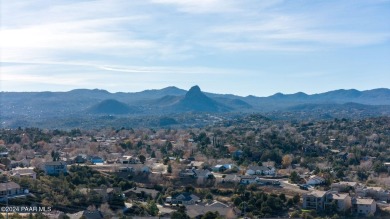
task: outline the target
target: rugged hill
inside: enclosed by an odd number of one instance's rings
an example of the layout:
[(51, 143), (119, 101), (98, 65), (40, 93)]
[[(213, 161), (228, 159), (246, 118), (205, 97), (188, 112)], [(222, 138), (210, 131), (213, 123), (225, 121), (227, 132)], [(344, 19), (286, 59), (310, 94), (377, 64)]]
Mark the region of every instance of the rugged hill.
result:
[(232, 110), (228, 107), (208, 97), (200, 90), (199, 86), (193, 86), (185, 95), (184, 97), (175, 104), (171, 106), (171, 109), (173, 109), (176, 111), (181, 111), (188, 112), (186, 111), (195, 112), (227, 112)]

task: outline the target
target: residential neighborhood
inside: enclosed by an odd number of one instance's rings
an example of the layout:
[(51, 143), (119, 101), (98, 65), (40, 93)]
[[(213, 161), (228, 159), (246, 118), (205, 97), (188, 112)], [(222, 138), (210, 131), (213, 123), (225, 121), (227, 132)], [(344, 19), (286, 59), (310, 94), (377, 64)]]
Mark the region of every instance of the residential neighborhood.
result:
[[(126, 130), (74, 131), (69, 133), (55, 134), (40, 129), (2, 130), (1, 146), (9, 153), (3, 153), (1, 161), (4, 181), (0, 186), (2, 190), (1, 200), (8, 200), (9, 204), (35, 202), (45, 206), (53, 202), (57, 214), (71, 217), (98, 217), (109, 218), (121, 211), (123, 215), (144, 217), (153, 216), (170, 217), (177, 214), (185, 214), (193, 218), (201, 217), (215, 211), (221, 218), (260, 217), (310, 217), (315, 214), (324, 217), (338, 215), (344, 217), (368, 217), (386, 215), (390, 200), (387, 166), (372, 156), (361, 156), (357, 161), (358, 151), (337, 146), (332, 146), (334, 140), (327, 140), (329, 147), (338, 147), (337, 151), (327, 150), (324, 145), (301, 147), (297, 146), (294, 153), (290, 152), (282, 154), (272, 149), (259, 149), (260, 140), (253, 134), (251, 138), (232, 134), (237, 139), (222, 143), (221, 131), (225, 128), (215, 128), (220, 132), (200, 130)], [(16, 153), (14, 144), (29, 144), (30, 141), (35, 148)], [(31, 141), (32, 132), (48, 140)], [(330, 159), (346, 172), (331, 167), (326, 159)], [(350, 150), (347, 155), (333, 156), (341, 150)], [(253, 125), (258, 124), (253, 122), (236, 121), (237, 124)], [(340, 166), (345, 160), (351, 163), (350, 167)], [(265, 126), (263, 138), (269, 135)], [(19, 143), (14, 140), (15, 136), (21, 136)], [(236, 131), (247, 130), (242, 125)], [(256, 117), (261, 124), (268, 122)], [(319, 130), (324, 125), (317, 124)], [(313, 153), (318, 157), (312, 160)], [(369, 178), (363, 174), (371, 174)], [(248, 120), (256, 121), (253, 117)], [(285, 131), (281, 126), (281, 133)], [(283, 148), (283, 144), (277, 147)]]

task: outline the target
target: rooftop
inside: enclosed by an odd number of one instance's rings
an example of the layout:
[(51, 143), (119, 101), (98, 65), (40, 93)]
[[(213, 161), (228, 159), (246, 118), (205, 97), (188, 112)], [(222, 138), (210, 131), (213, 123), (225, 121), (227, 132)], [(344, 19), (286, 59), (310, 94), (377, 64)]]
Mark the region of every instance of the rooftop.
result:
[(376, 201), (373, 199), (365, 199), (357, 198), (356, 200), (356, 204), (365, 205), (370, 205), (374, 202)]
[(343, 200), (350, 195), (347, 193), (330, 193), (330, 194), (332, 197), (332, 199), (337, 200)]
[(355, 186), (359, 183), (355, 182), (352, 182), (342, 181), (340, 182), (334, 183), (331, 185), (342, 185), (354, 187)]
[(314, 190), (307, 194), (309, 196), (313, 196), (319, 198), (323, 197), (327, 192), (326, 191)]
[(11, 182), (4, 183), (0, 183), (0, 191), (7, 191), (8, 188), (8, 190), (13, 189), (20, 189), (20, 186), (16, 183), (11, 181)]
[(50, 162), (45, 162), (45, 166), (54, 166), (67, 165), (67, 163), (63, 161), (52, 161)]

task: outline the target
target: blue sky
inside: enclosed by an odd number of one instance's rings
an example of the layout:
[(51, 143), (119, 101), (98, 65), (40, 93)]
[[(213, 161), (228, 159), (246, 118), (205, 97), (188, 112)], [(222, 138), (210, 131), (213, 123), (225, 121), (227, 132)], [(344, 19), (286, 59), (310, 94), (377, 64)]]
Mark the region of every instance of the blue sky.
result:
[(323, 1), (301, 0), (288, 1), (278, 0), (270, 1), (248, 0), (109, 0), (105, 1), (37, 0), (11, 1), (1, 0), (0, 56), (1, 66), (0, 85), (2, 91), (66, 91), (77, 88), (105, 89), (111, 92), (130, 92), (174, 86), (185, 89), (197, 84), (204, 90), (209, 92), (247, 95), (268, 96), (278, 92), (286, 93), (305, 92), (311, 94), (332, 90), (353, 88), (363, 90), (383, 87), (390, 88), (390, 0), (331, 0)]

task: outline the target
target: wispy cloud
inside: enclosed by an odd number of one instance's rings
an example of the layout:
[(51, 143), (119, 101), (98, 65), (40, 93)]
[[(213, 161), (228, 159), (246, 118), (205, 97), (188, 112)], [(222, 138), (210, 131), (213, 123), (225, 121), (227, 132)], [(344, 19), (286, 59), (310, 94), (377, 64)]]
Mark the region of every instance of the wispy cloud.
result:
[(177, 0), (151, 0), (152, 3), (163, 4), (174, 6), (180, 11), (188, 13), (198, 14), (205, 13), (223, 13), (239, 11), (239, 4), (237, 1), (227, 0), (189, 0), (185, 1)]
[[(47, 59), (65, 59), (69, 56), (77, 56), (84, 54), (84, 60), (87, 54), (122, 57), (161, 61), (168, 60), (179, 60), (197, 58), (207, 50), (268, 51), (312, 51), (318, 49), (349, 46), (361, 46), (382, 43), (390, 38), (390, 29), (367, 32), (364, 28), (358, 29), (329, 29), (329, 25), (339, 22), (340, 15), (326, 19), (316, 17), (313, 12), (290, 11), (278, 8), (284, 1), (275, 1), (264, 3), (249, 0), (241, 2), (226, 0), (191, 0), (187, 1), (175, 0), (150, 0), (154, 4), (142, 3), (130, 3), (126, 1), (60, 1), (51, 5), (42, 0), (34, 5), (32, 0), (25, 3), (6, 3), (1, 12), (4, 18), (1, 25), (0, 36), (3, 51), (2, 61), (14, 60), (18, 58), (35, 59), (41, 59), (47, 54)], [(162, 5), (173, 8), (173, 14), (163, 13), (158, 11)], [(211, 17), (205, 18), (203, 14), (212, 14), (219, 13), (218, 17)], [(175, 10), (181, 11), (190, 15), (176, 14)]]
[[(348, 49), (364, 49), (370, 47), (388, 46), (390, 34), (388, 1), (357, 0), (352, 3), (348, 1), (285, 1), (281, 0), (269, 1), (245, 0), (154, 0), (142, 1), (110, 0), (88, 1), (66, 0), (51, 1), (47, 0), (27, 0), (25, 1), (3, 1), (1, 6), (0, 33), (0, 63), (12, 63), (23, 66), (20, 69), (2, 66), (2, 81), (30, 81), (36, 83), (40, 80), (48, 82), (85, 85), (92, 82), (101, 85), (110, 80), (107, 75), (114, 77), (116, 83), (129, 79), (145, 84), (147, 82), (185, 80), (196, 80), (196, 75), (207, 81), (206, 75), (212, 75), (213, 80), (218, 80), (217, 76), (223, 79), (241, 74), (249, 75), (255, 72), (268, 72), (272, 68), (263, 69), (269, 63), (276, 62), (272, 70), (281, 74), (277, 59), (259, 62), (270, 53), (295, 57), (305, 54), (309, 57), (315, 54), (331, 51), (335, 54)], [(77, 80), (73, 79), (75, 72), (79, 73)], [(49, 80), (44, 79), (51, 74), (55, 74)], [(95, 78), (85, 75), (100, 75)], [(354, 54), (348, 54), (353, 60)], [(310, 71), (317, 72), (314, 67)]]

